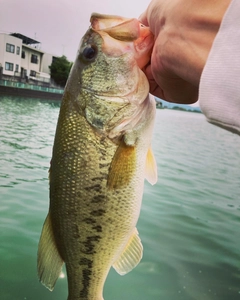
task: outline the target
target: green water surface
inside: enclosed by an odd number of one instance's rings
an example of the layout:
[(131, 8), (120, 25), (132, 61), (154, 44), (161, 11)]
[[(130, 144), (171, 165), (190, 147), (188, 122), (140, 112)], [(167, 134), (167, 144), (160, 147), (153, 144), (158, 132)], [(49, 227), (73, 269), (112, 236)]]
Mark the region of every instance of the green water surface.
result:
[[(144, 246), (144, 255), (140, 264), (129, 274), (121, 276), (111, 269), (106, 282), (104, 292), (104, 300), (236, 300), (240, 298), (240, 137), (209, 124), (205, 120), (202, 114), (169, 110), (158, 110), (153, 141), (153, 148), (158, 166), (158, 183), (153, 187), (146, 182), (141, 215), (137, 226)], [(48, 171), (52, 146), (59, 109), (59, 103), (29, 99), (2, 97), (0, 101), (0, 300), (67, 300), (67, 286), (66, 275), (59, 279), (53, 292), (49, 291), (39, 283), (36, 271), (36, 261), (37, 247), (42, 225), (48, 210)]]

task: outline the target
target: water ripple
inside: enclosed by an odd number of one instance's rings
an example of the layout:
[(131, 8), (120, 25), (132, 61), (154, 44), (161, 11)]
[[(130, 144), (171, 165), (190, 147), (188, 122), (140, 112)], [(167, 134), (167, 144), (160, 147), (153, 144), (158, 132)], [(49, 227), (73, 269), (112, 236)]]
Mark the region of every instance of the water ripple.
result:
[[(164, 110), (158, 110), (153, 143), (153, 149), (158, 165), (158, 183), (153, 187), (146, 181), (141, 214), (137, 225), (144, 248), (143, 259), (137, 268), (126, 276), (121, 277), (112, 269), (107, 280), (104, 295), (105, 299), (154, 300), (158, 299), (175, 300), (239, 300), (240, 284), (240, 235), (239, 231), (240, 219), (240, 174), (239, 170), (240, 158), (240, 141), (239, 137), (207, 123), (203, 115), (198, 114)], [(32, 299), (36, 300), (67, 299), (67, 285), (66, 278), (61, 279), (61, 283), (57, 285), (54, 292), (50, 293), (39, 284), (36, 274), (36, 260), (37, 246), (42, 225), (48, 209), (48, 171), (59, 108), (59, 103), (42, 101), (35, 99), (20, 99), (6, 97), (0, 99), (0, 204), (0, 282), (1, 299), (7, 300)]]

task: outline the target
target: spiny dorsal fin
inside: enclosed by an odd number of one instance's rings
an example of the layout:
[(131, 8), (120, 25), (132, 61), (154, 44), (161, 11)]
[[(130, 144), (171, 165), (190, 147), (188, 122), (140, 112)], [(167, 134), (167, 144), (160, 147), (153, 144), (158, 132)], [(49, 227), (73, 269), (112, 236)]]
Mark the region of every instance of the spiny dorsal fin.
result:
[(136, 148), (133, 146), (129, 146), (125, 144), (124, 140), (122, 140), (114, 155), (109, 171), (108, 180), (107, 185), (109, 189), (115, 189), (124, 187), (129, 184), (132, 177), (133, 176), (136, 169)]
[(48, 289), (52, 291), (59, 276), (61, 272), (63, 261), (58, 252), (53, 234), (50, 216), (50, 214), (48, 214), (44, 223), (39, 243), (38, 250), (38, 261), (37, 259), (38, 274), (39, 278), (43, 285), (47, 287)]
[(139, 238), (137, 229), (135, 227), (134, 231), (127, 244), (120, 256), (117, 260), (113, 265), (114, 269), (121, 275), (124, 275), (129, 272), (135, 267), (136, 267), (141, 260), (143, 253), (143, 246), (142, 246), (140, 238)]
[(157, 173), (157, 166), (155, 158), (151, 148), (151, 146), (148, 150), (147, 156), (146, 158), (145, 173), (145, 177), (150, 184), (154, 185), (157, 181), (158, 178)]

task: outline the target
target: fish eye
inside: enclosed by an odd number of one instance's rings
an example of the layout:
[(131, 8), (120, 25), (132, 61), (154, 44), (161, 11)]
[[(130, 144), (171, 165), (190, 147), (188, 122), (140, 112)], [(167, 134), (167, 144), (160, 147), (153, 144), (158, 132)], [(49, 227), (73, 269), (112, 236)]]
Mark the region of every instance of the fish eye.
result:
[(83, 49), (82, 53), (82, 57), (87, 61), (91, 61), (96, 57), (98, 50), (97, 52), (97, 47), (94, 45), (88, 45)]

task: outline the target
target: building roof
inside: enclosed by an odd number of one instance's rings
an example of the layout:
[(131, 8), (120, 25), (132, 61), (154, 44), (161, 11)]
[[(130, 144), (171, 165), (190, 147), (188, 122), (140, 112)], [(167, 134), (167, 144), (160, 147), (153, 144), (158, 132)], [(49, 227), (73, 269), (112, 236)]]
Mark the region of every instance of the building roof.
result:
[(24, 44), (22, 46), (23, 49), (28, 48), (26, 49), (31, 49), (33, 51), (40, 52), (38, 53), (43, 53), (44, 55), (45, 52), (37, 48), (37, 46), (31, 46)]
[(16, 37), (20, 39), (22, 39), (23, 43), (27, 45), (36, 44), (37, 44), (41, 43), (33, 39), (19, 33), (12, 33), (9, 35)]

